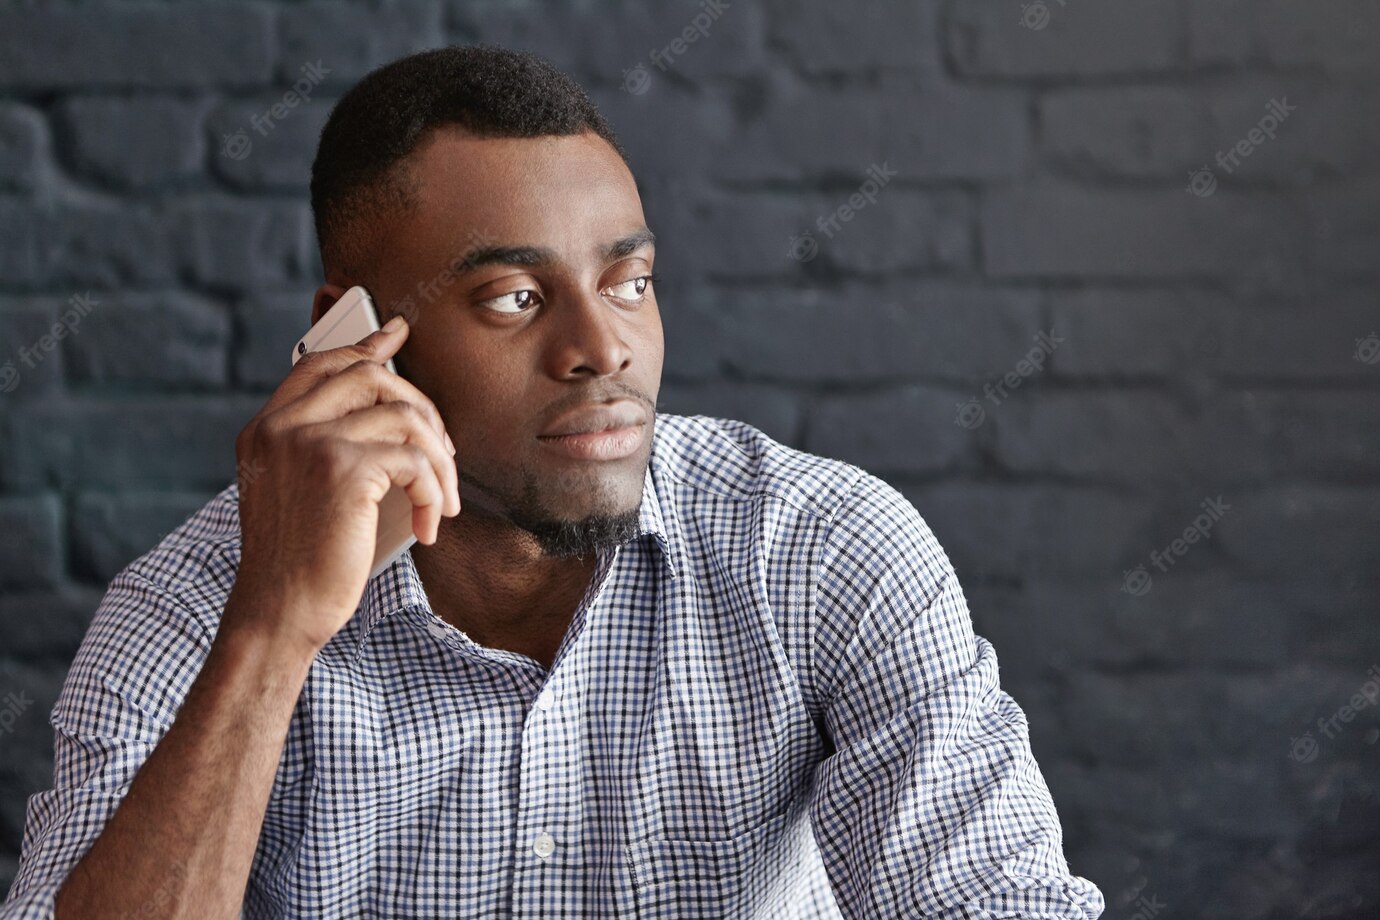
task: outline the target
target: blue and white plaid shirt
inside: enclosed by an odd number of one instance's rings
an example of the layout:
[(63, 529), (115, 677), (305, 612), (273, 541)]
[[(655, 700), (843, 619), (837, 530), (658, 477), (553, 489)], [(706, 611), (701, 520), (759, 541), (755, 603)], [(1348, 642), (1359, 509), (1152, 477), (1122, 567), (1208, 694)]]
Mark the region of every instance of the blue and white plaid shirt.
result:
[[(1025, 714), (1000, 688), (994, 649), (975, 633), (950, 561), (914, 507), (892, 486), (852, 464), (791, 449), (741, 421), (659, 413), (640, 511), (641, 535), (604, 554), (549, 671), (522, 654), (483, 647), (433, 614), (409, 553), (369, 583), (354, 618), (317, 654), (294, 712), (245, 894), (247, 918), (306, 917), (1026, 918), (1092, 920), (1104, 910), (1100, 890), (1068, 871), (1057, 813), (1029, 746)], [(55, 890), (96, 838), (175, 715), (208, 653), (240, 560), (237, 491), (233, 484), (109, 584), (51, 714), (56, 756), (54, 787), (29, 798), (19, 872), (0, 917), (50, 917)]]

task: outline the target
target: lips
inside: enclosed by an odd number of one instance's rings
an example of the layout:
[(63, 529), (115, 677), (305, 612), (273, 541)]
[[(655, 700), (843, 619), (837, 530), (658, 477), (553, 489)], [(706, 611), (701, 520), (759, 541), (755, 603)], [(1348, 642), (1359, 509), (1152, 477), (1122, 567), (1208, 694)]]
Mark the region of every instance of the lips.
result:
[(583, 407), (565, 414), (553, 422), (545, 431), (538, 435), (539, 438), (552, 438), (593, 433), (641, 425), (647, 423), (646, 414), (637, 403), (625, 400)]

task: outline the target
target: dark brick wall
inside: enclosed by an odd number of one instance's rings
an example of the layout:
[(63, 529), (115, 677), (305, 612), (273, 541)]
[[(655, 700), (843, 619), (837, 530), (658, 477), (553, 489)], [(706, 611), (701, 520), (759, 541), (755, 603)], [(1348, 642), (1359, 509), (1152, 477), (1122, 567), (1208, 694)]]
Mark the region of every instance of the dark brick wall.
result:
[[(0, 891), (15, 870), (26, 796), (50, 783), (51, 733), (44, 719), (106, 582), (232, 478), (234, 435), (281, 378), (319, 275), (305, 187), (316, 134), (334, 98), (370, 68), (416, 48), (481, 39), (541, 51), (589, 86), (631, 152), (658, 245), (667, 351), (661, 409), (741, 418), (800, 448), (856, 462), (904, 489), (951, 552), (980, 632), (994, 640), (1063, 818), (1068, 859), (1107, 893), (1109, 917), (1371, 917), (1380, 915), (1380, 715), (1366, 671), (1379, 662), (1380, 257), (1380, 5), (1364, 0), (1127, 0), (653, 3), (110, 3), (49, 5), (0, 10), (0, 694), (31, 701), (0, 723)], [(271, 109), (314, 62), (329, 71), (304, 105)]]

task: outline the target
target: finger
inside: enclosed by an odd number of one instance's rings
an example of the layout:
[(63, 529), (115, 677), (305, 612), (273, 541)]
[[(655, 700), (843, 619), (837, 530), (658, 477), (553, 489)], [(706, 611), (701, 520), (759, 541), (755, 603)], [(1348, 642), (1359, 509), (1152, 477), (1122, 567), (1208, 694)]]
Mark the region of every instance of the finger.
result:
[(305, 353), (295, 364), (264, 407), (265, 414), (294, 402), (323, 379), (335, 375), (362, 360), (384, 365), (404, 344), (411, 331), (404, 318), (400, 319), (400, 325), (391, 328), (387, 325), (369, 334), (356, 343)]
[(384, 402), (403, 401), (415, 405), (443, 442), (447, 435), (443, 420), (433, 401), (409, 381), (366, 359), (361, 359), (335, 374), (318, 380), (312, 388), (298, 399), (274, 412), (276, 424), (290, 428), (336, 419), (356, 411)]
[(415, 445), (425, 451), (444, 490), (443, 515), (453, 516), (461, 510), (455, 454), (437, 434), (414, 404), (406, 401), (392, 401), (353, 412), (341, 418), (308, 426), (303, 430), (303, 434), (316, 437), (345, 439), (349, 441)]
[(434, 469), (425, 452), (415, 445), (356, 442), (353, 446), (360, 450), (360, 464), (371, 473), (382, 471), (390, 483), (403, 488), (413, 506), (412, 529), (420, 541), (428, 545), (434, 544), (437, 538), (442, 515), (443, 493)]

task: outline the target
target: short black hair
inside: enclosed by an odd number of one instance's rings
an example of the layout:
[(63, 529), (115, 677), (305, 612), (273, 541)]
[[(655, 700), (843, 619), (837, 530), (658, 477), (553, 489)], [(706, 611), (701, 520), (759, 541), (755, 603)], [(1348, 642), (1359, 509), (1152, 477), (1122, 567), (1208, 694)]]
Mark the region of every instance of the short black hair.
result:
[(311, 174), (311, 205), (323, 264), (357, 274), (366, 270), (374, 239), (369, 232), (390, 209), (404, 210), (416, 204), (416, 183), (402, 163), (432, 129), (454, 124), (479, 137), (507, 138), (573, 135), (589, 131), (607, 140), (626, 164), (628, 159), (609, 125), (587, 94), (573, 79), (536, 54), (484, 44), (431, 49), (393, 61), (370, 72), (337, 102), (322, 130)]

